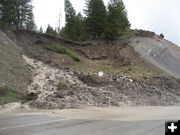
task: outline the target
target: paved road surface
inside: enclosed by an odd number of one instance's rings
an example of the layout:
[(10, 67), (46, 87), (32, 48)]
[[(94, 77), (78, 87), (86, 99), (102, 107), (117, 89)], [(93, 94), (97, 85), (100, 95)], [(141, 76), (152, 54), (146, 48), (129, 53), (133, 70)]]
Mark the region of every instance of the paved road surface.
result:
[[(112, 109), (112, 113), (111, 113), (110, 109), (104, 114), (101, 112), (107, 110), (107, 108), (101, 109), (91, 109), (79, 111), (77, 110), (54, 111), (55, 115), (49, 115), (46, 111), (46, 113), (39, 112), (17, 113), (5, 115), (6, 114), (0, 115), (0, 135), (164, 135), (165, 130), (164, 123), (166, 118), (180, 119), (179, 113), (180, 108), (164, 108), (151, 108), (152, 112), (145, 108), (132, 108), (125, 109), (127, 108)], [(144, 113), (145, 110), (147, 110), (147, 118), (140, 114), (138, 115), (135, 113), (140, 112)], [(105, 116), (99, 119), (93, 114), (97, 114), (99, 113)], [(88, 119), (87, 118), (86, 115), (90, 115), (91, 112), (94, 116), (92, 117)], [(159, 112), (160, 114), (166, 110), (167, 111), (158, 118), (152, 116), (160, 116)], [(62, 114), (68, 114), (72, 113), (70, 117), (66, 117), (66, 116)], [(171, 110), (168, 118), (168, 110)], [(80, 113), (82, 118), (86, 117), (85, 119), (80, 119)], [(73, 117), (74, 112), (75, 119), (71, 118)], [(118, 114), (114, 112), (117, 110)], [(136, 120), (134, 115), (134, 114), (136, 115)], [(126, 116), (128, 120), (125, 120)], [(177, 110), (176, 113), (173, 111)], [(173, 118), (171, 115), (174, 114)], [(107, 120), (102, 120), (102, 118), (105, 119)], [(111, 115), (111, 117), (109, 113), (113, 114)], [(127, 117), (130, 116), (132, 117)], [(83, 116), (84, 113), (84, 117)]]
[(126, 122), (106, 120), (105, 121), (101, 120), (71, 120), (59, 118), (51, 117), (43, 115), (24, 115), (26, 116), (21, 116), (1, 117), (0, 120), (0, 135), (164, 135), (164, 121), (154, 121)]

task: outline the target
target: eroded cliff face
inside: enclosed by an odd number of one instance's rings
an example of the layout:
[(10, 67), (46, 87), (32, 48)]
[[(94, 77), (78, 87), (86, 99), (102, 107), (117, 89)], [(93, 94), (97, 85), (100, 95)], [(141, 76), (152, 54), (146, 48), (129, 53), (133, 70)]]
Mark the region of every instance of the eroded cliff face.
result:
[(180, 78), (180, 48), (174, 44), (166, 40), (161, 38), (156, 35), (152, 36), (154, 37), (135, 37), (131, 38), (131, 42), (130, 45), (135, 48), (135, 49), (143, 58), (164, 71), (175, 77)]
[(22, 57), (22, 52), (21, 48), (16, 45), (10, 38), (8, 38), (6, 34), (0, 30), (0, 104), (2, 104), (19, 100), (19, 96), (17, 95), (24, 94), (26, 91), (28, 86), (31, 79), (31, 77), (27, 70), (26, 63)]

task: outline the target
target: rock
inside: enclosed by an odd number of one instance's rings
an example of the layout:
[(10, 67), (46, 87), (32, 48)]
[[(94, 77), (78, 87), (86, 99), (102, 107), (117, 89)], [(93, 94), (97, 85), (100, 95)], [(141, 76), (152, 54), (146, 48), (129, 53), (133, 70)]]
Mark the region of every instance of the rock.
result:
[(33, 92), (29, 93), (26, 97), (27, 102), (28, 101), (32, 100), (36, 100), (38, 98), (38, 94)]
[(131, 79), (128, 80), (132, 83), (134, 81)]
[(98, 76), (101, 77), (105, 76), (104, 75), (104, 74), (101, 70), (99, 73), (98, 71)]

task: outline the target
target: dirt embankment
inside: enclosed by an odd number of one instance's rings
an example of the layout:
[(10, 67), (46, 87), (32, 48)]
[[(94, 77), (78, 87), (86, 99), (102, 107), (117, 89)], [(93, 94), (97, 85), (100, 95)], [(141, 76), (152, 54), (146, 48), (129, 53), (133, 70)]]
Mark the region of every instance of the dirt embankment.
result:
[[(101, 40), (95, 41), (86, 41), (78, 43), (61, 39), (45, 34), (41, 34), (28, 31), (21, 30), (19, 31), (15, 31), (8, 34), (10, 38), (14, 40), (22, 49), (24, 53), (31, 58), (33, 58), (42, 61), (42, 62), (57, 68), (60, 69), (69, 69), (82, 72), (93, 72), (93, 73), (97, 72), (102, 71), (109, 74), (117, 74), (129, 76), (145, 76), (164, 75), (168, 75), (162, 71), (158, 68), (149, 63), (139, 56), (139, 55), (130, 45), (125, 42), (121, 41), (116, 41), (110, 42)], [(65, 54), (56, 53), (45, 49), (45, 48), (54, 44), (58, 44), (74, 52), (80, 56), (80, 62), (76, 62)]]
[[(120, 42), (91, 41), (91, 43), (76, 43), (60, 39), (47, 35), (23, 31), (17, 31), (9, 34), (10, 36), (18, 45), (22, 50), (24, 54), (23, 57), (26, 61), (32, 74), (33, 80), (31, 84), (28, 88), (28, 92), (27, 99), (29, 104), (34, 107), (41, 108), (46, 108), (50, 109), (55, 108), (80, 108), (90, 106), (98, 106), (102, 107), (113, 106), (143, 106), (176, 105), (180, 104), (180, 81), (172, 77), (163, 77), (163, 75), (168, 75), (141, 58), (137, 52), (128, 44)], [(44, 48), (44, 46), (49, 46), (53, 44), (59, 44), (68, 49), (74, 52), (80, 56), (80, 61), (75, 61), (67, 55), (50, 51)], [(106, 74), (102, 77), (98, 77), (96, 73), (102, 71)]]
[(163, 39), (156, 35), (155, 35), (151, 37), (133, 37), (132, 36), (130, 45), (135, 48), (135, 50), (139, 53), (141, 57), (148, 61), (150, 63), (173, 76), (177, 78), (180, 78), (180, 48), (176, 45), (164, 39)]
[(0, 104), (3, 104), (15, 101), (18, 101), (20, 97), (19, 95), (24, 94), (26, 91), (27, 87), (29, 84), (31, 80), (31, 77), (27, 69), (26, 64), (26, 63), (22, 57), (22, 52), (21, 48), (17, 45), (9, 38), (7, 36), (4, 32), (0, 30)]

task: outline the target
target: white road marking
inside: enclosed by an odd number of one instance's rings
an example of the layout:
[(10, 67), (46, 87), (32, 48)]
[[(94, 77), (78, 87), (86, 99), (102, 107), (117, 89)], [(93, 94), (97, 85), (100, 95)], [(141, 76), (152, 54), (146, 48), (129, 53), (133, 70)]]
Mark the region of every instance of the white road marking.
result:
[(0, 131), (5, 130), (19, 128), (31, 126), (34, 126), (46, 124), (51, 123), (63, 121), (67, 121), (69, 119), (62, 119), (60, 120), (56, 120), (41, 122), (37, 123), (33, 123), (22, 125), (15, 126), (9, 127), (0, 128)]

